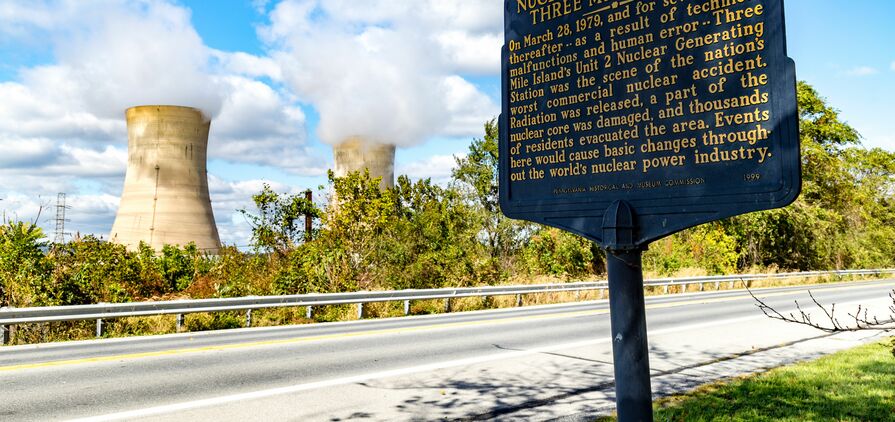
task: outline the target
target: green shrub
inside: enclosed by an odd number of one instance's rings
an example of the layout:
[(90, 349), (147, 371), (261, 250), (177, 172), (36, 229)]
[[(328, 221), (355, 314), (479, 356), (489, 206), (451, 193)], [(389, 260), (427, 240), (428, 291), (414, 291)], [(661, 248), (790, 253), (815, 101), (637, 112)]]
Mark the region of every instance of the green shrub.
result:
[(46, 246), (42, 230), (34, 224), (29, 223), (9, 221), (0, 226), (0, 307), (10, 306), (21, 307), (37, 305), (46, 301), (45, 296), (48, 292), (43, 288), (52, 270), (52, 265), (47, 261), (42, 249)]
[(48, 304), (59, 305), (74, 305), (106, 302), (111, 303), (130, 301), (145, 288), (140, 277), (141, 269), (136, 258), (136, 254), (127, 252), (124, 246), (102, 241), (90, 235), (82, 239), (63, 244), (56, 244), (48, 257), (53, 267), (53, 273), (45, 288)]
[(545, 227), (534, 234), (522, 251), (525, 263), (530, 274), (541, 274), (574, 277), (582, 277), (593, 273), (594, 252), (590, 241), (581, 237), (555, 228)]

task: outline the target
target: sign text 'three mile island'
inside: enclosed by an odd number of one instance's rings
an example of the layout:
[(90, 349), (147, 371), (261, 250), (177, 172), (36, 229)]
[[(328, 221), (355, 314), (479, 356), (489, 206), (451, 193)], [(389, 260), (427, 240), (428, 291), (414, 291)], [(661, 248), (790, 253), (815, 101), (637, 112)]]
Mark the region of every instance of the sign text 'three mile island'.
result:
[(638, 221), (637, 243), (643, 244), (687, 227), (733, 215), (788, 205), (801, 190), (794, 64), (786, 55), (782, 0), (506, 0), (505, 5), (506, 39), (503, 54), (503, 95), (500, 149), (500, 193), (502, 209), (509, 217), (530, 220), (570, 230), (601, 243), (600, 225), (603, 213), (614, 200), (626, 200), (634, 207)]

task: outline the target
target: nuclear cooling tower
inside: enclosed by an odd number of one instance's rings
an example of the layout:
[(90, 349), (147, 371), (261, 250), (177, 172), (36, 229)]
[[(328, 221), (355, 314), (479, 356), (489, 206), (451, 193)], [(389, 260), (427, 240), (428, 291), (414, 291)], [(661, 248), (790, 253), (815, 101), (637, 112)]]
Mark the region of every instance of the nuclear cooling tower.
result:
[(336, 177), (343, 177), (354, 171), (362, 172), (366, 168), (369, 172), (371, 178), (381, 177), (380, 188), (384, 189), (394, 187), (394, 172), (395, 146), (371, 143), (365, 142), (358, 138), (352, 138), (334, 147), (334, 158), (335, 164), (334, 173)]
[(210, 121), (198, 109), (176, 106), (139, 106), (126, 110), (128, 134), (128, 164), (123, 192), (110, 238), (113, 242), (126, 245), (129, 250), (135, 250), (142, 241), (159, 251), (164, 244), (185, 245), (192, 241), (202, 250), (214, 253), (220, 249), (220, 241), (212, 210), (207, 182), (206, 157)]

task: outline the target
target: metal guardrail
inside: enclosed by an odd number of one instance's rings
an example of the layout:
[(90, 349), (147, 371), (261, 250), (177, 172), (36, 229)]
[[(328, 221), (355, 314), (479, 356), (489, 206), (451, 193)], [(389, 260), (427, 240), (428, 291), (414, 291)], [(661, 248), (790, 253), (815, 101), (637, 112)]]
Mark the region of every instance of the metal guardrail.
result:
[[(306, 307), (309, 319), (314, 306), (356, 304), (359, 318), (364, 318), (364, 303), (404, 301), (404, 314), (409, 314), (411, 301), (445, 299), (445, 313), (450, 311), (451, 299), (460, 298), (516, 295), (516, 306), (521, 306), (523, 295), (542, 293), (599, 291), (602, 299), (609, 287), (606, 281), (506, 286), (491, 286), (467, 288), (453, 288), (314, 294), (275, 296), (255, 296), (232, 298), (123, 303), (23, 308), (0, 308), (0, 328), (3, 332), (3, 345), (8, 342), (10, 326), (21, 324), (87, 320), (97, 320), (97, 337), (102, 335), (103, 319), (157, 315), (177, 315), (178, 332), (184, 323), (184, 314), (205, 312), (246, 311), (246, 326), (251, 326), (251, 310), (284, 307)], [(756, 280), (814, 277), (895, 274), (895, 269), (874, 269), (870, 270), (851, 270), (766, 274), (752, 274), (654, 279), (644, 281), (644, 287), (663, 287), (666, 294), (672, 287), (681, 286), (680, 292), (685, 292), (690, 284), (698, 284), (701, 292), (710, 283), (717, 289), (726, 281), (732, 289), (735, 282), (745, 282), (747, 286)]]

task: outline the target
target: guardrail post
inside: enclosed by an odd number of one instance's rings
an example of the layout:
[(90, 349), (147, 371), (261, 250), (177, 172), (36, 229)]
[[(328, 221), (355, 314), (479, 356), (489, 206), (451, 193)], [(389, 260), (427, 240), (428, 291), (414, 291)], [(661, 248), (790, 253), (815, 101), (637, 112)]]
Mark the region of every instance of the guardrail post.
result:
[(516, 297), (516, 305), (517, 307), (521, 307), (523, 303), (523, 301), (522, 294), (517, 294)]
[(716, 281), (715, 284), (715, 288), (716, 290), (720, 290), (720, 281)]
[(177, 314), (176, 317), (176, 332), (182, 332), (183, 330), (184, 325), (185, 321), (184, 314)]
[(667, 284), (663, 286), (664, 294), (666, 294), (667, 295), (669, 291), (669, 285)]
[(7, 345), (11, 344), (12, 340), (11, 336), (12, 326), (0, 325), (0, 341), (2, 341), (1, 345)]
[(732, 290), (735, 288), (735, 282), (733, 281), (732, 280), (729, 284), (729, 289)]
[(248, 328), (252, 326), (252, 311), (253, 310), (250, 309), (246, 310), (246, 314), (245, 327)]
[(306, 309), (306, 319), (312, 319), (313, 309), (313, 307), (311, 306), (307, 306)]
[(101, 338), (103, 334), (103, 320), (101, 319), (97, 319), (96, 322), (96, 338)]
[(699, 291), (701, 292), (705, 290), (705, 284), (706, 283), (702, 282), (700, 283), (699, 284)]
[(445, 299), (445, 303), (444, 312), (446, 313), (450, 313), (451, 311), (451, 298), (447, 298)]
[(359, 319), (363, 319), (364, 317), (364, 303), (358, 303), (357, 306), (357, 318)]
[(686, 292), (688, 288), (688, 284), (683, 284), (682, 287), (681, 293), (686, 293)]
[(404, 300), (404, 305), (403, 307), (404, 311), (404, 315), (406, 316), (410, 314), (410, 300)]

